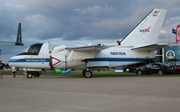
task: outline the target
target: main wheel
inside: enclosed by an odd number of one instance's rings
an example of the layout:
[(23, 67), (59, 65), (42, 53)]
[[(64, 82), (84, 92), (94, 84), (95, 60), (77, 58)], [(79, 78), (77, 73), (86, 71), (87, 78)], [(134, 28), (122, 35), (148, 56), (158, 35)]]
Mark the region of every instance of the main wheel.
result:
[(92, 76), (92, 72), (90, 71), (83, 71), (83, 74), (85, 78), (90, 78)]
[(83, 70), (82, 74), (84, 77), (84, 75), (86, 71), (87, 70)]
[(163, 71), (162, 70), (158, 70), (158, 75), (163, 75)]
[(137, 73), (138, 75), (142, 75), (143, 74), (142, 70), (138, 70)]
[(39, 77), (40, 75), (40, 73), (39, 72), (35, 72), (34, 75), (34, 77)]
[(32, 74), (27, 74), (27, 78), (31, 79), (33, 76)]

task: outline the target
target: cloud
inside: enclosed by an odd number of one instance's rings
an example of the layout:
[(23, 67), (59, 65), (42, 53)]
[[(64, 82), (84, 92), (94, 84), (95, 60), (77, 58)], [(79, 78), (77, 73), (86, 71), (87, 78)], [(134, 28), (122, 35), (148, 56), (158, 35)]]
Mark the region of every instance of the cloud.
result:
[(147, 14), (154, 8), (163, 8), (168, 10), (166, 18), (162, 30), (166, 31), (160, 35), (160, 39), (168, 37), (171, 33), (171, 29), (176, 27), (178, 23), (179, 25), (180, 15), (179, 17), (180, 10), (179, 6), (180, 2), (179, 0), (166, 0), (168, 1), (160, 0), (143, 0), (138, 0), (132, 3), (132, 0), (105, 0), (101, 1), (93, 0), (89, 1), (81, 0), (32, 0), (29, 1), (25, 0), (1, 0), (0, 7), (0, 33), (1, 41), (15, 41), (16, 37), (18, 23), (21, 21), (22, 25), (23, 43), (26, 44), (22, 47), (14, 47), (10, 49), (2, 46), (1, 49), (4, 51), (2, 55), (9, 54), (13, 55), (21, 52), (30, 45), (39, 42), (44, 42), (49, 41), (53, 43), (62, 44), (77, 44), (86, 43), (84, 44), (93, 43), (101, 43), (116, 42), (117, 39), (120, 39), (127, 35)]
[(114, 10), (114, 8), (112, 6), (104, 5), (104, 7), (98, 6), (99, 5), (95, 5), (92, 7), (84, 7), (81, 9), (74, 9), (74, 11), (76, 11), (81, 15), (89, 15), (98, 16), (104, 14), (109, 14), (113, 12)]

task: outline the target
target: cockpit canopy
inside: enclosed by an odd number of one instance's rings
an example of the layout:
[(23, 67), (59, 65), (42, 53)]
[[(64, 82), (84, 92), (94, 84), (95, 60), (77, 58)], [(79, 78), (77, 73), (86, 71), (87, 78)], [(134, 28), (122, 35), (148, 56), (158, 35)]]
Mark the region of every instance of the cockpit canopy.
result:
[(44, 43), (37, 43), (32, 45), (22, 53), (18, 54), (21, 55), (38, 55), (43, 44)]

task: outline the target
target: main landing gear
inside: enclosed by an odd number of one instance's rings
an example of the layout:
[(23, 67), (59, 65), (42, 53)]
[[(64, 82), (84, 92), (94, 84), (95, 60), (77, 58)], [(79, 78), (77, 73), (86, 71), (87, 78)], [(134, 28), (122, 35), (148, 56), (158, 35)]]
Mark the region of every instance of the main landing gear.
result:
[(82, 73), (85, 78), (90, 78), (92, 76), (92, 72), (88, 69), (85, 70), (84, 69)]

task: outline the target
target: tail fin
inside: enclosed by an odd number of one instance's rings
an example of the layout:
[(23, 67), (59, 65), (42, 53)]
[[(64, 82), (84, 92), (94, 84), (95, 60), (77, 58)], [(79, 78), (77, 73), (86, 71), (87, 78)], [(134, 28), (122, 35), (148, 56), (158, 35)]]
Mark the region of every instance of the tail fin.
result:
[(155, 44), (157, 43), (159, 37), (160, 31), (162, 27), (163, 22), (167, 11), (166, 9), (155, 9), (151, 11), (137, 26), (122, 40), (121, 43), (122, 46), (135, 46), (137, 47)]
[(16, 45), (23, 46), (24, 44), (22, 42), (22, 38), (21, 27), (21, 23), (19, 23), (18, 27), (17, 38), (15, 44)]

